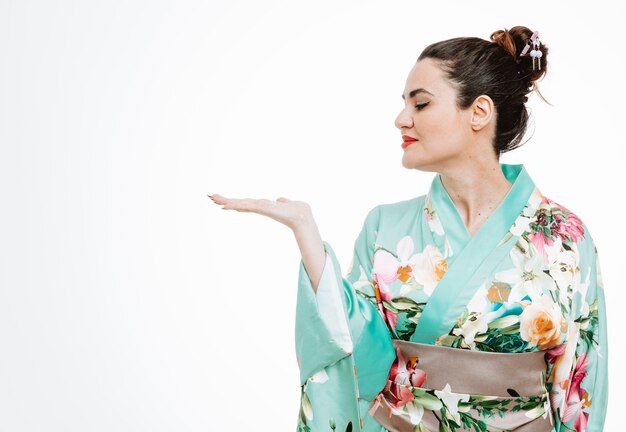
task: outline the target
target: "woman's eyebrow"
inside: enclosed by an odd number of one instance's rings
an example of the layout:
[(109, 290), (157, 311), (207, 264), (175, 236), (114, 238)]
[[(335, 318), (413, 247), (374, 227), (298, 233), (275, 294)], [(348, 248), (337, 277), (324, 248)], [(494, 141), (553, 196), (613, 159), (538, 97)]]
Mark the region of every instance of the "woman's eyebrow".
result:
[[(430, 93), (430, 92), (423, 88), (420, 88), (410, 91), (409, 96), (409, 98), (413, 98), (416, 94), (421, 93), (426, 93), (432, 96), (434, 96), (434, 94)], [(404, 101), (405, 99), (405, 97), (403, 93), (402, 98)]]

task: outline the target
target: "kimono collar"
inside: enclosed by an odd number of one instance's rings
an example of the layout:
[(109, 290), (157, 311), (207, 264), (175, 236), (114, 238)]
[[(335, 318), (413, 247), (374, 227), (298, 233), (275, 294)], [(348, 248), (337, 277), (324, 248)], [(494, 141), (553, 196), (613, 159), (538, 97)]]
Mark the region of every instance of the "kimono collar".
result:
[[(500, 166), (505, 177), (513, 185), (496, 209), (483, 224), (478, 231), (484, 230), (493, 235), (501, 237), (508, 231), (528, 201), (535, 187), (534, 183), (523, 164), (505, 164), (501, 163)], [(433, 180), (429, 192), (433, 206), (438, 213), (445, 233), (448, 237), (453, 248), (458, 252), (473, 238), (470, 234), (453, 202), (441, 181), (441, 175), (437, 174)]]

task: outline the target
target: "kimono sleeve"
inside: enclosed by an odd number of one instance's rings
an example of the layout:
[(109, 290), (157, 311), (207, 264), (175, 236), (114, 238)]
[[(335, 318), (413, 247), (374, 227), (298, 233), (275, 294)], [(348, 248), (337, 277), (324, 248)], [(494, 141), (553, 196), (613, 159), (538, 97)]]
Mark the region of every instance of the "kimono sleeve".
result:
[(379, 218), (379, 205), (369, 211), (354, 245), (354, 250), (350, 269), (344, 278), (340, 265), (330, 244), (324, 241), (326, 261), (317, 290), (313, 291), (312, 284), (301, 259), (300, 262), (296, 314), (296, 351), (300, 373), (300, 383), (302, 387), (302, 398), (298, 431), (331, 430), (362, 430), (362, 409), (361, 396), (371, 401), (385, 385), (389, 369), (395, 358), (395, 354), (389, 333), (383, 320), (374, 305), (357, 292), (357, 288), (365, 292), (374, 292), (371, 286), (372, 254)]
[(550, 376), (550, 400), (557, 431), (564, 430), (596, 432), (603, 431), (608, 400), (608, 350), (606, 305), (598, 252), (593, 240), (585, 226), (585, 239), (579, 243), (579, 271), (573, 283), (572, 304), (571, 316), (568, 325), (569, 331), (568, 340), (562, 354), (556, 360)]

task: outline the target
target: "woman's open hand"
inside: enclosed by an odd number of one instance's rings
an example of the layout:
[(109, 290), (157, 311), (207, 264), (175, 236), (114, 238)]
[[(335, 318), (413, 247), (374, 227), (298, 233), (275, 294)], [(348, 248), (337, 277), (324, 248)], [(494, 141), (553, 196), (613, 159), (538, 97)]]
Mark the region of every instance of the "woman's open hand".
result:
[(291, 228), (294, 234), (300, 250), (305, 269), (310, 278), (313, 291), (316, 292), (325, 264), (326, 254), (322, 239), (312, 214), (311, 207), (306, 202), (290, 200), (281, 196), (274, 201), (268, 199), (234, 198), (227, 198), (217, 194), (208, 195), (216, 204), (223, 205), (222, 209), (230, 209), (238, 211), (253, 212), (269, 217)]
[(296, 231), (305, 225), (313, 222), (312, 210), (308, 203), (302, 201), (290, 200), (284, 197), (280, 197), (274, 201), (267, 199), (237, 198), (227, 198), (217, 194), (208, 195), (215, 203), (223, 206), (222, 208), (228, 210), (234, 210), (242, 212), (254, 212), (271, 218), (283, 224)]

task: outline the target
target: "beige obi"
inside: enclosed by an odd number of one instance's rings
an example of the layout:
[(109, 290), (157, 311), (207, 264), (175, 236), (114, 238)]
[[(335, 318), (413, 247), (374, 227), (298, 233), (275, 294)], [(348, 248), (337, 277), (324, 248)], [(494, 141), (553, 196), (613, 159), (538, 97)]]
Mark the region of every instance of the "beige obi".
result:
[(399, 340), (392, 340), (398, 356), (390, 371), (387, 384), (370, 405), (370, 413), (376, 421), (391, 432), (438, 431), (494, 431), (549, 432), (553, 430), (549, 398), (545, 385), (547, 366), (544, 351), (521, 353), (497, 353), (445, 347)]

